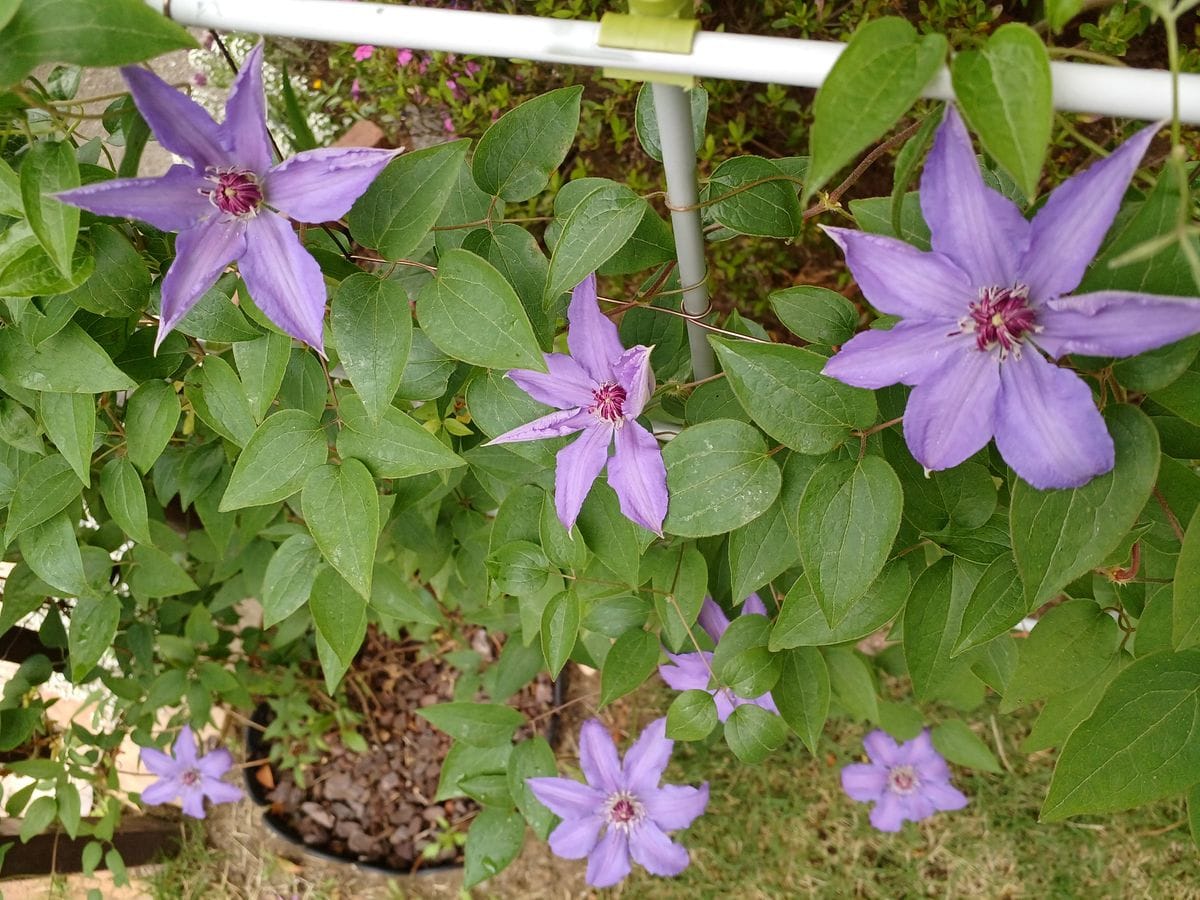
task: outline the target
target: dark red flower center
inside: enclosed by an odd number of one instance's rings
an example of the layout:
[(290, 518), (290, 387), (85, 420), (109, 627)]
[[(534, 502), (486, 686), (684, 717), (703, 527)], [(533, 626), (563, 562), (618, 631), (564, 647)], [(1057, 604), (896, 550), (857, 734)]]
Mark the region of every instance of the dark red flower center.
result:
[(251, 216), (257, 211), (263, 200), (263, 193), (257, 177), (254, 173), (248, 171), (229, 170), (210, 173), (209, 179), (213, 186), (207, 193), (211, 202), (224, 213), (237, 217)]
[(603, 420), (616, 423), (624, 419), (623, 405), (627, 397), (626, 389), (614, 382), (606, 382), (593, 390), (594, 405), (589, 409)]
[(185, 787), (191, 787), (201, 782), (202, 774), (197, 768), (189, 768), (183, 772), (180, 779)]
[(627, 829), (638, 823), (645, 816), (645, 808), (639, 799), (629, 791), (621, 791), (610, 795), (605, 806), (605, 818), (610, 826), (622, 829)]
[(913, 792), (917, 786), (918, 780), (913, 767), (905, 765), (891, 768), (888, 775), (888, 787), (893, 793), (908, 794)]
[(970, 305), (968, 316), (961, 321), (964, 331), (975, 333), (977, 349), (985, 351), (999, 344), (1002, 358), (1010, 352), (1019, 357), (1021, 343), (1026, 334), (1040, 330), (1036, 323), (1036, 312), (1028, 303), (1028, 288), (1022, 284), (1011, 288), (994, 287), (981, 289), (978, 301)]

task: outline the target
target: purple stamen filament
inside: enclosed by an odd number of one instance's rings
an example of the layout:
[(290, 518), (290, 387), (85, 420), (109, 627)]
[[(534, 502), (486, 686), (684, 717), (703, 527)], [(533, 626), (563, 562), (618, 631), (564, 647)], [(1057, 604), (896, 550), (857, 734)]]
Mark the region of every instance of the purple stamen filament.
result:
[(905, 795), (910, 794), (918, 787), (918, 781), (914, 768), (906, 765), (890, 768), (888, 776), (888, 787), (894, 793)]
[(263, 200), (263, 193), (257, 178), (252, 172), (235, 170), (217, 171), (210, 171), (209, 180), (214, 186), (211, 190), (205, 191), (212, 203), (224, 213), (237, 217), (246, 217), (256, 213)]
[(588, 410), (603, 420), (614, 423), (619, 423), (624, 419), (623, 406), (627, 396), (626, 389), (614, 382), (606, 382), (593, 390), (594, 403)]
[(1041, 330), (1036, 324), (1036, 312), (1028, 304), (1028, 288), (1022, 284), (1011, 289), (996, 287), (980, 289), (978, 301), (970, 305), (968, 315), (959, 322), (963, 331), (975, 334), (977, 350), (986, 351), (999, 344), (1001, 359), (1011, 352), (1019, 358), (1021, 342), (1026, 334)]

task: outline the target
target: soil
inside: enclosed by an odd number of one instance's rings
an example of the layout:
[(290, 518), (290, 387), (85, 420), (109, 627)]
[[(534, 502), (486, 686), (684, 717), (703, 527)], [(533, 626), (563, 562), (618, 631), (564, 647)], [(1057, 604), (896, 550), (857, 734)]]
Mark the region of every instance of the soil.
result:
[[(464, 796), (434, 803), (443, 761), (453, 741), (416, 713), (418, 709), (456, 699), (453, 691), (459, 672), (439, 658), (421, 658), (423, 644), (395, 641), (371, 628), (348, 677), (363, 687), (349, 692), (346, 703), (364, 718), (358, 732), (368, 749), (362, 753), (346, 747), (336, 730), (325, 736), (330, 751), (303, 773), (303, 787), (290, 771), (257, 772), (257, 781), (275, 785), (266, 794), (273, 821), (310, 847), (350, 860), (404, 872), (430, 867), (462, 864), (462, 847), (446, 833), (466, 831), (479, 806)], [(544, 715), (554, 707), (554, 685), (544, 673), (512, 699), (511, 704), (543, 726), (542, 734), (552, 728), (553, 717)], [(472, 643), (477, 649), (491, 647), (482, 631)]]

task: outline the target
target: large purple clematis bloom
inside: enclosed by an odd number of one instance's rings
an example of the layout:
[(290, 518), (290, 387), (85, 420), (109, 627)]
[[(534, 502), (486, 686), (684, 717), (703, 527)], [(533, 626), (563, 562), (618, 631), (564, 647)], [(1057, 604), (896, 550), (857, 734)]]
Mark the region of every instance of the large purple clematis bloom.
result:
[(101, 215), (139, 218), (162, 230), (178, 232), (175, 260), (163, 278), (160, 326), (156, 348), (230, 263), (238, 260), (240, 273), (256, 303), (281, 330), (321, 350), (326, 291), (318, 263), (302, 246), (285, 216), (313, 224), (341, 218), (397, 151), (358, 148), (310, 150), (274, 166), (265, 120), (265, 101), (261, 74), (262, 44), (257, 45), (244, 62), (228, 97), (224, 122), (219, 126), (199, 105), (150, 72), (133, 66), (121, 69), (137, 107), (162, 146), (189, 163), (173, 166), (161, 177), (112, 180), (57, 194), (59, 200)]
[(1040, 489), (1076, 487), (1114, 467), (1114, 445), (1084, 380), (1047, 360), (1072, 353), (1119, 357), (1137, 354), (1200, 332), (1200, 300), (1109, 290), (1067, 297), (1080, 282), (1117, 213), (1124, 192), (1158, 126), (1143, 129), (1108, 157), (1058, 186), (1030, 222), (1011, 201), (984, 184), (970, 140), (957, 111), (950, 106), (937, 133), (920, 185), (921, 209), (931, 231), (932, 252), (923, 252), (896, 239), (837, 228), (824, 229), (845, 251), (847, 263), (865, 297), (880, 311), (903, 319), (890, 330), (869, 330), (856, 336), (825, 366), (824, 373), (849, 384), (874, 389), (900, 382), (914, 386), (904, 414), (904, 437), (915, 458), (929, 471), (954, 467), (985, 446), (993, 436), (1003, 458), (1023, 480)]
[[(507, 376), (532, 397), (559, 410), (493, 438), (491, 444), (559, 437), (582, 431), (580, 437), (557, 453), (555, 504), (560, 522), (570, 531), (593, 482), (607, 463), (609, 483), (618, 496), (622, 513), (636, 523), (660, 535), (667, 508), (666, 470), (656, 437), (636, 421), (654, 390), (654, 378), (649, 359), (652, 348), (639, 345), (626, 350), (620, 342), (616, 326), (599, 311), (595, 275), (591, 275), (574, 289), (568, 311), (568, 346), (572, 355), (545, 354), (548, 373), (519, 369), (509, 371)], [(615, 452), (609, 457), (610, 446), (615, 443)]]
[(564, 820), (550, 833), (549, 844), (554, 854), (567, 859), (589, 858), (586, 883), (594, 887), (608, 887), (621, 881), (631, 870), (631, 858), (656, 876), (675, 876), (689, 865), (688, 850), (671, 840), (665, 832), (688, 827), (704, 811), (708, 801), (708, 784), (696, 787), (659, 784), (675, 743), (665, 737), (665, 718), (652, 722), (627, 752), (623, 763), (619, 761), (615, 744), (605, 727), (595, 718), (584, 723), (580, 735), (580, 762), (587, 784), (560, 777), (538, 777), (525, 780), (537, 799)]
[(182, 798), (182, 812), (194, 818), (205, 818), (204, 798), (208, 797), (213, 803), (236, 802), (244, 795), (239, 788), (220, 779), (233, 766), (233, 759), (228, 750), (221, 748), (199, 757), (194, 736), (190, 726), (184, 726), (180, 731), (173, 746), (174, 757), (153, 748), (144, 747), (139, 751), (142, 765), (160, 778), (141, 793), (141, 802), (151, 805), (163, 804), (178, 798)]
[(969, 799), (950, 784), (950, 773), (946, 762), (934, 748), (928, 730), (924, 730), (918, 737), (898, 745), (886, 732), (876, 730), (867, 735), (863, 742), (871, 763), (846, 765), (841, 772), (843, 789), (853, 800), (876, 803), (870, 814), (871, 825), (882, 831), (893, 832), (899, 831), (904, 821), (919, 821), (939, 811), (959, 810), (967, 805)]
[[(769, 692), (756, 698), (744, 698), (735, 694), (728, 688), (711, 688), (713, 652), (702, 651), (682, 654), (667, 653), (670, 662), (659, 665), (659, 674), (672, 689), (679, 691), (702, 690), (711, 694), (714, 698), (719, 721), (724, 722), (736, 707), (746, 704), (757, 705), (774, 714), (779, 712)], [(730, 623), (723, 610), (710, 597), (706, 597), (699, 616), (699, 623), (716, 645)], [(766, 616), (766, 608), (759, 596), (751, 593), (740, 610), (742, 615), (758, 614)]]

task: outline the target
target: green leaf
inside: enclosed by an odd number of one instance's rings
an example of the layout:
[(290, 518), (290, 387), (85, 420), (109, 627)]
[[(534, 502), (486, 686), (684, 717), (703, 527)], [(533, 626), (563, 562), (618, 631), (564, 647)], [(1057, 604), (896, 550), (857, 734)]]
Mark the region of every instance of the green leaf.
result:
[(963, 612), (960, 631), (953, 655), (983, 644), (1000, 635), (1007, 633), (1032, 610), (1025, 597), (1022, 583), (1011, 555), (1003, 554), (995, 559), (984, 571), (972, 593)]
[(95, 437), (96, 409), (94, 398), (85, 394), (59, 393), (43, 393), (40, 397), (40, 415), (48, 436), (71, 466), (84, 486), (90, 486), (90, 468), (92, 449)]
[(542, 304), (548, 269), (548, 261), (536, 238), (525, 229), (513, 223), (502, 223), (492, 228), (481, 228), (471, 232), (463, 242), (463, 249), (479, 255), (495, 267), (515, 290), (525, 310), (540, 346), (549, 350), (554, 334), (556, 324), (554, 315), (548, 315)]
[(859, 315), (853, 304), (842, 295), (827, 289), (809, 285), (802, 285), (775, 291), (767, 296), (776, 315), (788, 330), (807, 341), (831, 346), (841, 344), (852, 338), (858, 323)]
[[(150, 298), (151, 276), (141, 256), (119, 230), (112, 226), (97, 223), (90, 226), (89, 233), (95, 248), (95, 267), (91, 275), (78, 287), (66, 295), (72, 304), (99, 315), (121, 318), (140, 313), (148, 304)], [(236, 308), (230, 306), (238, 316)]]
[(1052, 31), (1060, 31), (1066, 23), (1081, 11), (1084, 5), (1084, 0), (1045, 0), (1045, 11), (1046, 17)]
[(745, 525), (761, 514), (778, 496), (781, 483), (780, 469), (768, 455), (765, 441), (756, 429), (739, 421), (723, 419), (710, 421), (684, 430), (663, 449), (663, 458), (666, 465), (670, 503), (663, 530), (682, 537), (698, 537), (724, 533)]
[(48, 520), (23, 531), (18, 538), (18, 547), (25, 563), (34, 574), (48, 585), (63, 592), (65, 596), (86, 596), (91, 592), (87, 581), (73, 524), (65, 511), (61, 512)]
[(441, 214), (459, 177), (470, 141), (460, 140), (399, 155), (385, 168), (348, 212), (348, 222), (355, 239), (367, 246), (376, 248), (387, 260), (401, 259), (419, 246)]
[(468, 832), (464, 863), (463, 887), (468, 889), (497, 874), (509, 865), (518, 855), (524, 840), (525, 821), (520, 813), (496, 807), (484, 807), (473, 822)]
[(1117, 675), (1090, 716), (1071, 734), (1062, 750), (1040, 817), (1045, 821), (1055, 821), (1081, 813), (1107, 813), (1182, 793), (1197, 783), (1200, 762), (1200, 650), (1191, 649), (1175, 654), (1158, 652), (1138, 659)]
[(544, 737), (535, 736), (514, 746), (508, 761), (506, 776), (509, 792), (521, 814), (540, 840), (546, 840), (554, 821), (554, 815), (536, 799), (526, 781), (532, 777), (551, 777), (557, 774), (555, 755)]
[(811, 159), (804, 196), (809, 197), (870, 143), (881, 138), (909, 108), (936, 73), (946, 56), (947, 40), (939, 33), (919, 37), (915, 28), (905, 20), (893, 16), (868, 21), (855, 32), (846, 48), (837, 58), (825, 82), (818, 92), (813, 107), (814, 120), (811, 131)]
[(23, 452), (39, 456), (44, 455), (45, 449), (39, 434), (39, 427), (32, 417), (17, 401), (7, 398), (0, 398), (0, 440)]
[(797, 196), (797, 185), (786, 177), (785, 170), (771, 160), (756, 156), (741, 156), (724, 161), (714, 170), (701, 198), (708, 203), (707, 212), (715, 222), (739, 234), (784, 238), (792, 238), (799, 233), (803, 220), (803, 215)]
[(1200, 644), (1200, 508), (1196, 509), (1188, 526), (1176, 566), (1173, 593), (1173, 612), (1172, 641), (1176, 649), (1183, 650)]
[(139, 545), (129, 554), (132, 564), (128, 574), (129, 589), (138, 598), (154, 598), (174, 596), (198, 590), (198, 586), (186, 571), (175, 560), (171, 555), (153, 546), (147, 545)]
[(1116, 448), (1116, 468), (1076, 489), (1038, 491), (1019, 479), (1013, 486), (1010, 520), (1013, 551), (1031, 609), (1049, 600), (1072, 581), (1103, 562), (1130, 530), (1150, 496), (1157, 476), (1160, 457), (1157, 433), (1149, 419), (1135, 407), (1120, 404), (1105, 411), (1105, 419)]
[(0, 376), (30, 390), (94, 394), (108, 391), (133, 390), (136, 384), (117, 367), (103, 349), (73, 321), (34, 349), (15, 327), (0, 329)]
[(72, 783), (64, 779), (59, 781), (55, 788), (55, 795), (57, 810), (57, 816), (68, 836), (73, 840), (77, 837), (81, 819), (81, 798), (78, 788)]
[(452, 357), (478, 366), (500, 368), (523, 368), (546, 371), (545, 364), (528, 318), (514, 290), (493, 266), (478, 256), (463, 250), (450, 250), (441, 257), (436, 277), (422, 291), (417, 302), (417, 311), (423, 332), (434, 344)]
[(325, 463), (328, 453), (325, 434), (317, 420), (307, 413), (295, 409), (280, 411), (268, 417), (250, 439), (236, 462), (230, 481), (219, 507), (222, 512), (253, 506), (259, 506), (285, 499), (300, 490), (311, 472)]
[(813, 647), (800, 647), (780, 653), (782, 665), (779, 679), (771, 694), (781, 717), (802, 740), (810, 753), (815, 753), (828, 713), (831, 692), (828, 669), (820, 651)]
[(1112, 680), (1132, 660), (1125, 653), (1114, 655), (1105, 670), (1082, 686), (1053, 696), (1046, 700), (1030, 733), (1020, 745), (1021, 752), (1030, 753), (1062, 745), (1077, 726), (1093, 712)]
[(732, 689), (738, 696), (755, 699), (769, 692), (779, 678), (780, 660), (766, 649), (771, 623), (765, 616), (758, 614), (744, 614), (734, 618), (722, 636), (712, 656), (712, 668), (719, 683)]
[(393, 565), (377, 563), (373, 576), (370, 606), (377, 611), (405, 624), (425, 624), (437, 627), (442, 624), (438, 614), (437, 604), (424, 589), (415, 588), (412, 581), (402, 576)]
[(89, 0), (25, 0), (0, 34), (0, 87), (15, 84), (39, 64), (53, 62), (72, 63), (84, 66), (117, 66), (141, 61), (172, 50), (194, 48), (196, 43), (186, 30), (138, 0), (106, 0), (101, 5)]
[(185, 393), (197, 415), (216, 432), (240, 447), (245, 447), (257, 428), (247, 396), (233, 368), (220, 356), (206, 354), (202, 364), (189, 372), (189, 383), (185, 387)]
[[(643, 150), (655, 161), (662, 162), (662, 149), (654, 101), (652, 86), (648, 82), (642, 84), (639, 90), (635, 110), (635, 129)], [(698, 151), (703, 147), (705, 127), (709, 103), (708, 91), (698, 85), (687, 91), (690, 105), (694, 147)]]
[(411, 417), (395, 407), (387, 407), (379, 423), (373, 425), (359, 398), (345, 393), (339, 402), (343, 423), (337, 439), (338, 454), (344, 458), (355, 458), (366, 464), (374, 476), (381, 478), (402, 478), (466, 465), (464, 461)]
[[(19, 178), (7, 161), (0, 160), (0, 215), (16, 218), (22, 218), (24, 214)], [(0, 0), (0, 21), (3, 21), (6, 9), (11, 14), (22, 0)]]
[(312, 591), (321, 559), (320, 552), (309, 534), (293, 534), (278, 547), (267, 566), (263, 580), (263, 626), (268, 628), (282, 621), (304, 605)]
[(260, 423), (270, 408), (283, 382), (291, 352), (291, 339), (286, 336), (270, 332), (254, 340), (235, 343), (232, 351), (240, 378), (256, 422)]
[(626, 632), (616, 639), (605, 659), (601, 675), (600, 703), (602, 707), (640, 687), (654, 671), (659, 658), (659, 641), (655, 634), (639, 629), (635, 629)]
[(364, 273), (351, 276), (341, 283), (333, 296), (330, 322), (338, 355), (372, 423), (378, 423), (385, 410), (389, 408), (399, 386), (411, 345), (412, 318), (405, 290), (397, 283)]
[(47, 297), (71, 291), (85, 281), (93, 271), (94, 261), (88, 242), (77, 242), (72, 260), (72, 270), (69, 276), (62, 275), (54, 262), (41, 246), (29, 222), (22, 220), (10, 225), (0, 233), (0, 295), (18, 298), (40, 296)]
[(637, 586), (641, 554), (641, 538), (646, 532), (621, 514), (616, 494), (608, 485), (597, 482), (590, 491), (582, 507), (576, 525), (587, 547), (603, 565), (630, 586)]
[(846, 385), (820, 374), (828, 359), (807, 349), (779, 344), (760, 344), (710, 336), (710, 341), (739, 401), (755, 423), (775, 439), (802, 453), (821, 454), (833, 449), (849, 437), (851, 429), (868, 427), (876, 421), (877, 409), (873, 392)]
[(693, 544), (681, 544), (671, 548), (655, 547), (648, 551), (643, 558), (639, 578), (643, 584), (649, 577), (654, 595), (654, 604), (661, 626), (661, 639), (668, 647), (677, 650), (692, 650), (693, 644), (689, 635), (703, 605), (708, 579), (705, 558)]
[(591, 192), (572, 209), (563, 223), (551, 256), (543, 300), (543, 307), (551, 308), (561, 294), (572, 289), (607, 261), (625, 245), (649, 210), (649, 204), (625, 185), (610, 182)]
[(127, 401), (125, 431), (128, 458), (143, 473), (148, 472), (167, 445), (177, 426), (181, 410), (179, 397), (170, 383), (156, 380), (142, 383)]
[(564, 591), (552, 598), (543, 610), (541, 629), (541, 643), (543, 652), (551, 677), (557, 678), (575, 645), (579, 630), (581, 614), (579, 596), (573, 591)]
[(958, 108), (970, 126), (980, 137), (985, 149), (1013, 178), (1030, 200), (1036, 196), (1038, 183), (1049, 142), (1053, 115), (1051, 75), (1047, 50), (1041, 38), (1027, 25), (1013, 22), (1003, 25), (991, 35), (980, 50), (967, 50), (955, 54), (951, 66), (951, 77)]
[(516, 710), (504, 705), (467, 702), (451, 702), (417, 709), (416, 713), (450, 736), (472, 746), (494, 748), (503, 745), (507, 746), (515, 730), (526, 721), (524, 716)]
[(68, 635), (71, 677), (74, 682), (80, 683), (99, 661), (105, 652), (111, 648), (117, 631), (121, 612), (121, 601), (111, 592), (95, 597), (81, 597), (71, 613)]
[(359, 591), (332, 568), (322, 567), (312, 583), (308, 604), (318, 634), (332, 651), (332, 659), (322, 657), (322, 666), (327, 686), (331, 694), (352, 662), (366, 634), (367, 616), (367, 603)]
[(830, 683), (831, 697), (855, 719), (875, 722), (879, 722), (879, 704), (876, 687), (871, 671), (860, 655), (848, 647), (823, 647), (821, 651), (827, 666)]
[(543, 549), (538, 545), (528, 541), (517, 540), (507, 543), (492, 553), (489, 562), (496, 585), (504, 593), (519, 597), (537, 595), (561, 582), (557, 569), (551, 565)]
[(315, 149), (319, 146), (312, 132), (305, 115), (297, 99), (287, 68), (282, 66), (282, 77), (279, 82), (294, 147), (297, 151), (305, 151)]
[(978, 770), (998, 774), (1002, 771), (1000, 764), (988, 746), (962, 720), (952, 719), (938, 724), (931, 731), (931, 739), (936, 750), (951, 763)]
[[(52, 193), (80, 186), (79, 171), (71, 145), (67, 143), (41, 140), (33, 143), (24, 157), (20, 169), (20, 184), (26, 218), (39, 242), (64, 278), (71, 278), (74, 270), (73, 258), (79, 227), (80, 209), (55, 199)], [(0, 32), (0, 49), (4, 46), (4, 34)], [(4, 65), (0, 62), (0, 73)]]
[(809, 581), (830, 625), (836, 626), (871, 585), (882, 570), (899, 529), (903, 497), (899, 480), (885, 460), (876, 456), (867, 456), (857, 461), (845, 460), (824, 463), (813, 474), (802, 497), (797, 514), (797, 532), (801, 555)]
[(324, 557), (366, 601), (370, 596), (376, 548), (380, 526), (378, 493), (373, 477), (359, 460), (345, 459), (340, 466), (324, 465), (313, 470), (306, 479), (301, 496), (301, 509), (313, 539)]
[(18, 482), (11, 503), (3, 541), (6, 546), (22, 532), (47, 520), (64, 509), (80, 495), (82, 489), (79, 480), (69, 462), (60, 454), (54, 454), (39, 460), (24, 471)]
[(153, 543), (149, 530), (146, 497), (141, 477), (132, 463), (127, 458), (113, 457), (101, 471), (100, 482), (101, 496), (108, 511), (116, 523), (130, 538), (139, 543)]
[(979, 577), (979, 566), (949, 557), (944, 557), (923, 572), (914, 584), (903, 614), (904, 655), (913, 684), (913, 693), (920, 700), (929, 699), (957, 679), (964, 664), (951, 661), (951, 653), (960, 632), (963, 609)]
[(742, 763), (753, 764), (760, 762), (783, 744), (787, 736), (787, 727), (782, 718), (754, 704), (743, 704), (734, 709), (725, 723), (725, 740), (735, 755)]
[(24, 810), (18, 836), (22, 844), (28, 843), (35, 836), (46, 830), (54, 819), (56, 814), (56, 806), (54, 798), (50, 796), (43, 796), (36, 799)]
[(789, 511), (785, 509), (781, 496), (760, 516), (729, 534), (727, 548), (730, 570), (731, 596), (745, 597), (799, 562), (799, 550), (788, 523)]
[[(236, 283), (232, 275), (221, 277), (217, 283), (202, 294), (176, 327), (178, 331), (205, 341), (224, 343), (237, 343), (259, 340), (264, 334), (247, 321), (246, 315), (233, 302), (232, 297)], [(86, 284), (90, 284), (96, 280), (95, 274)]]
[(668, 709), (666, 727), (666, 736), (673, 740), (696, 741), (705, 739), (717, 725), (718, 715), (713, 696), (706, 690), (688, 690), (681, 693), (673, 700)]
[(862, 597), (853, 603), (837, 626), (830, 627), (806, 576), (802, 573), (785, 597), (768, 645), (772, 651), (802, 646), (822, 646), (857, 640), (878, 630), (898, 614), (908, 597), (911, 581), (908, 569), (902, 561), (894, 560), (885, 567), (880, 575)]
[(545, 188), (551, 176), (564, 160), (574, 141), (580, 118), (580, 106), (583, 87), (577, 85), (557, 89), (533, 98), (507, 112), (491, 125), (480, 140), (472, 161), (472, 171), (476, 184), (485, 192), (511, 202), (530, 200)]
[(1020, 645), (1018, 665), (1009, 683), (1001, 711), (1012, 710), (1038, 699), (1049, 697), (1083, 686), (1105, 670), (1118, 650), (1121, 634), (1116, 622), (1095, 601), (1086, 599), (1068, 601), (1048, 611)]

